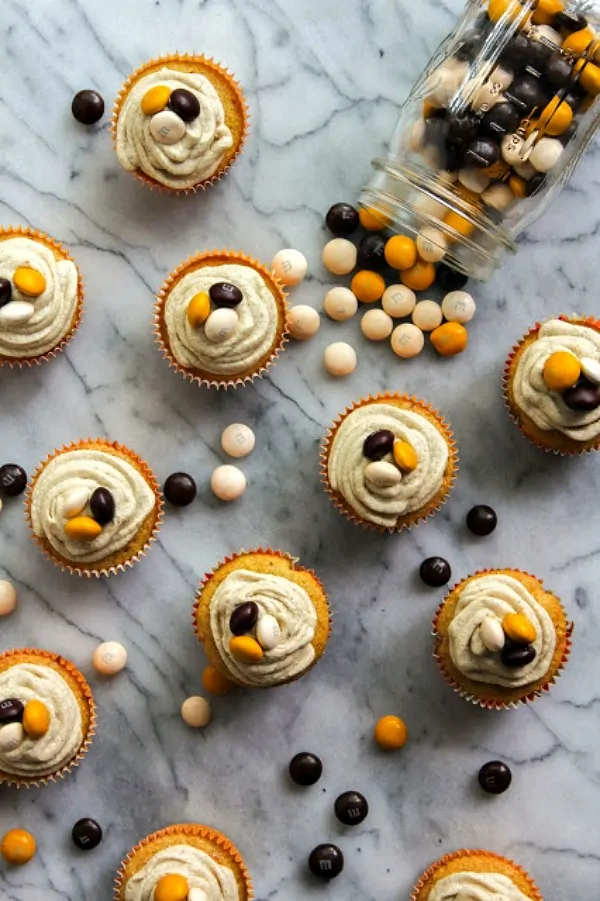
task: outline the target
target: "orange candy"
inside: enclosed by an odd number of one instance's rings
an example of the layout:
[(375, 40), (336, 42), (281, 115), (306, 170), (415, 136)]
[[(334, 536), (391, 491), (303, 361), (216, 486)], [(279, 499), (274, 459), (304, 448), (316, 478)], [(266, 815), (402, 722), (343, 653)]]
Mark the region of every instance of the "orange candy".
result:
[(384, 230), (388, 223), (385, 216), (371, 208), (367, 207), (362, 207), (359, 211), (359, 219), (363, 228), (369, 231), (377, 231)]
[(388, 240), (385, 246), (384, 253), (386, 261), (389, 266), (400, 271), (413, 267), (417, 261), (417, 250), (415, 241), (406, 236), (396, 235)]
[(526, 181), (522, 178), (518, 176), (514, 175), (509, 178), (509, 186), (515, 196), (519, 198), (526, 198)]
[(468, 334), (463, 325), (457, 322), (446, 322), (430, 333), (430, 339), (435, 349), (440, 355), (445, 357), (457, 355), (466, 349), (468, 341)]
[(562, 50), (573, 54), (579, 56), (583, 54), (589, 45), (594, 39), (594, 34), (588, 29), (582, 29), (582, 30), (574, 32), (565, 39), (562, 45)]
[(573, 111), (569, 104), (562, 100), (558, 97), (554, 97), (546, 107), (542, 113), (539, 120), (539, 125), (546, 135), (553, 136), (558, 136), (566, 132), (573, 120)]
[(380, 719), (375, 726), (374, 735), (375, 740), (382, 750), (394, 750), (402, 748), (406, 743), (408, 737), (407, 728), (404, 722), (398, 716), (388, 715)]
[(32, 700), (26, 703), (24, 710), (22, 723), (24, 729), (28, 736), (34, 739), (38, 739), (44, 736), (47, 732), (50, 726), (50, 712), (44, 703), (38, 700)]
[(574, 386), (577, 382), (581, 373), (581, 366), (577, 357), (569, 351), (556, 351), (549, 356), (545, 363), (543, 371), (543, 378), (548, 388), (553, 391), (562, 392)]
[[(508, 22), (514, 22), (523, 12), (523, 8), (520, 3), (515, 0), (490, 0), (488, 8), (488, 16), (492, 22), (497, 23), (505, 14), (509, 13)], [(525, 21), (521, 23), (520, 27), (524, 27), (529, 21), (529, 16)]]
[(431, 263), (418, 260), (412, 268), (400, 271), (400, 281), (407, 287), (414, 291), (420, 291), (425, 290), (431, 286), (435, 280), (435, 266)]
[(155, 901), (187, 901), (189, 890), (189, 884), (186, 878), (179, 874), (174, 874), (168, 873), (159, 878), (154, 889), (153, 897)]
[(540, 25), (553, 25), (556, 15), (564, 10), (563, 3), (559, 0), (539, 0), (533, 13), (532, 20), (533, 24)]
[(232, 655), (235, 659), (243, 663), (250, 664), (258, 662), (264, 657), (264, 651), (260, 644), (252, 637), (248, 635), (232, 637), (229, 647)]
[(35, 854), (36, 850), (36, 843), (32, 834), (22, 829), (13, 829), (5, 834), (0, 845), (0, 853), (8, 863), (15, 865), (23, 865), (29, 862)]
[(468, 237), (475, 229), (475, 224), (463, 216), (453, 211), (446, 216), (445, 222), (448, 227), (463, 236)]
[(358, 300), (364, 303), (372, 303), (381, 299), (386, 287), (383, 277), (377, 273), (369, 270), (360, 270), (353, 278), (351, 282), (351, 290)]
[(202, 685), (206, 691), (215, 695), (228, 695), (233, 689), (235, 685), (231, 682), (216, 669), (209, 665), (204, 670), (202, 676)]
[(584, 60), (580, 60), (575, 64), (574, 71), (580, 73), (580, 78), (579, 83), (586, 92), (594, 98), (600, 93), (600, 67), (590, 62)]

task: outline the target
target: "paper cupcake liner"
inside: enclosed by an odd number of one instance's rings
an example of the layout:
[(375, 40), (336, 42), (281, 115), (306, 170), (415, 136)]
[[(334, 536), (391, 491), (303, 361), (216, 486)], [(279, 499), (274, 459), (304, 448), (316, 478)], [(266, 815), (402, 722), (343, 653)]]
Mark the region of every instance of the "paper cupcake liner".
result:
[(218, 169), (210, 176), (192, 187), (177, 189), (162, 184), (139, 169), (134, 170), (131, 174), (139, 181), (152, 190), (177, 195), (195, 193), (215, 184), (223, 178), (240, 154), (244, 146), (249, 130), (249, 112), (246, 100), (239, 83), (231, 73), (213, 59), (202, 55), (173, 53), (154, 58), (140, 66), (126, 79), (117, 96), (113, 109), (110, 126), (111, 135), (115, 152), (117, 141), (117, 120), (125, 99), (134, 84), (153, 69), (170, 65), (176, 68), (183, 66), (197, 66), (200, 72), (207, 69), (214, 77), (214, 82), (210, 79), (222, 100), (220, 88), (225, 81), (230, 90), (241, 121), (241, 133), (232, 152), (226, 155)]
[[(259, 547), (255, 549), (241, 550), (237, 553), (227, 556), (217, 564), (215, 568), (206, 572), (198, 588), (192, 610), (192, 618), (194, 631), (198, 640), (203, 646), (208, 662), (231, 682), (239, 687), (246, 688), (255, 688), (264, 690), (278, 687), (298, 680), (308, 673), (326, 653), (327, 643), (331, 634), (333, 622), (333, 614), (328, 599), (328, 595), (320, 579), (312, 569), (297, 564), (300, 559), (282, 551)], [(200, 635), (199, 612), (203, 593), (209, 583), (217, 572), (224, 566), (237, 560), (245, 555), (262, 555), (276, 557), (290, 562), (294, 570), (300, 572), (308, 574), (318, 586), (324, 598), (328, 614), (328, 631), (324, 641), (324, 647), (315, 657), (309, 667), (288, 680), (271, 685), (263, 686), (250, 686), (245, 683), (237, 681), (225, 666), (211, 636)], [(317, 630), (319, 625), (319, 611), (315, 606), (317, 617)], [(318, 631), (314, 634), (317, 641)]]
[[(484, 569), (477, 571), (454, 585), (437, 608), (432, 625), (432, 633), (435, 641), (433, 655), (444, 679), (451, 688), (465, 700), (483, 709), (494, 710), (516, 709), (520, 706), (531, 703), (549, 692), (551, 687), (561, 676), (571, 653), (572, 643), (571, 639), (574, 629), (574, 623), (569, 621), (563, 607), (556, 595), (550, 592), (560, 607), (566, 624), (566, 633), (565, 646), (562, 657), (555, 669), (543, 684), (533, 691), (528, 691), (526, 686), (522, 687), (524, 694), (519, 699), (507, 700), (491, 698), (481, 698), (458, 682), (447, 667), (444, 657), (438, 653), (437, 645), (439, 637), (438, 628), (439, 619), (449, 596), (460, 589), (474, 578), (494, 573), (519, 574), (536, 580), (543, 589), (543, 581), (537, 576), (523, 570), (493, 569)], [(481, 683), (484, 687), (490, 683)]]
[[(162, 520), (164, 502), (159, 485), (151, 469), (143, 459), (124, 445), (104, 439), (87, 438), (65, 445), (49, 454), (38, 466), (29, 482), (25, 496), (25, 515), (28, 526), (34, 539), (48, 560), (64, 571), (89, 578), (107, 576), (126, 571), (144, 557), (151, 544), (156, 540)], [(37, 480), (48, 463), (61, 454), (76, 450), (88, 448), (90, 445), (97, 446), (109, 453), (113, 451), (125, 457), (140, 473), (153, 491), (156, 501), (155, 516), (151, 532), (141, 547), (132, 555), (108, 566), (102, 566), (102, 560), (94, 564), (77, 563), (62, 557), (42, 538), (35, 534), (31, 515), (32, 496)]]
[(32, 662), (30, 657), (51, 661), (59, 668), (67, 672), (72, 679), (77, 683), (81, 693), (81, 697), (88, 708), (89, 722), (86, 734), (77, 753), (70, 762), (54, 773), (44, 776), (31, 776), (13, 775), (0, 770), (0, 784), (23, 788), (40, 787), (64, 778), (77, 767), (89, 749), (96, 731), (96, 707), (92, 693), (88, 683), (82, 674), (72, 663), (61, 656), (44, 650), (29, 648), (15, 649), (4, 652), (0, 655), (0, 663), (14, 657), (14, 664), (26, 662)]
[(589, 327), (600, 333), (600, 320), (590, 317), (585, 317), (558, 315), (544, 320), (535, 324), (518, 343), (514, 345), (505, 363), (502, 380), (502, 389), (505, 407), (511, 419), (526, 439), (540, 449), (558, 456), (580, 456), (600, 449), (600, 434), (595, 441), (584, 443), (580, 446), (575, 442), (555, 430), (547, 432), (548, 440), (552, 440), (551, 436), (557, 435), (556, 441), (561, 445), (554, 446), (549, 444), (532, 434), (526, 427), (523, 420), (523, 416), (510, 399), (510, 389), (515, 361), (525, 342), (536, 337), (543, 324), (554, 319)]
[[(438, 512), (446, 502), (453, 488), (458, 472), (458, 451), (452, 430), (434, 407), (412, 395), (403, 395), (393, 392), (388, 391), (362, 398), (348, 407), (339, 415), (327, 432), (323, 440), (320, 453), (321, 473), (321, 480), (330, 499), (339, 513), (343, 514), (349, 521), (366, 529), (385, 534), (399, 533), (427, 520)], [(383, 402), (390, 400), (399, 400), (418, 407), (432, 418), (445, 439), (449, 450), (449, 457), (443, 486), (426, 507), (402, 517), (402, 521), (393, 528), (381, 526), (361, 518), (344, 499), (342, 495), (331, 488), (328, 472), (328, 463), (331, 447), (337, 431), (347, 416), (358, 408), (377, 402)]]
[(30, 357), (18, 358), (7, 357), (0, 354), (0, 369), (5, 366), (11, 369), (18, 368), (30, 368), (55, 358), (59, 353), (65, 349), (77, 330), (83, 317), (84, 285), (80, 270), (72, 257), (60, 243), (44, 233), (27, 227), (10, 227), (8, 228), (0, 228), (0, 241), (9, 239), (13, 237), (25, 237), (37, 241), (42, 244), (62, 259), (70, 260), (76, 267), (78, 279), (78, 296), (76, 308), (68, 330), (56, 345), (44, 353)]
[(421, 876), (414, 888), (409, 901), (427, 901), (420, 896), (424, 889), (431, 885), (436, 874), (440, 868), (459, 860), (464, 860), (466, 865), (469, 858), (489, 858), (490, 863), (494, 861), (516, 871), (527, 886), (528, 895), (532, 901), (543, 901), (540, 890), (526, 871), (512, 860), (503, 856), (484, 850), (476, 850), (463, 849), (445, 855), (432, 864)]
[[(265, 375), (270, 368), (277, 360), (288, 342), (286, 321), (288, 309), (284, 287), (262, 263), (240, 251), (218, 250), (199, 253), (189, 258), (169, 273), (158, 294), (154, 310), (154, 327), (153, 331), (157, 345), (170, 367), (190, 381), (204, 387), (220, 389), (236, 388), (247, 384)], [(277, 338), (267, 359), (261, 363), (255, 371), (236, 376), (223, 376), (198, 369), (185, 368), (175, 359), (171, 352), (163, 314), (166, 301), (169, 294), (178, 281), (190, 271), (199, 268), (198, 264), (209, 265), (223, 265), (232, 263), (250, 266), (262, 277), (273, 294), (278, 304), (279, 316)]]

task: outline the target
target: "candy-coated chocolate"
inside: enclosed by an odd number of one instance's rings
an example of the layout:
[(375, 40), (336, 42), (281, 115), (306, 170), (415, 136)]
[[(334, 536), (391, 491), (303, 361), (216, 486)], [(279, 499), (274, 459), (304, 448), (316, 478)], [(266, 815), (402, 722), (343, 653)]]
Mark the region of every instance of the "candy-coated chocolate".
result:
[(439, 355), (446, 357), (453, 356), (462, 352), (466, 349), (468, 342), (468, 333), (462, 324), (456, 321), (451, 321), (443, 324), (430, 333), (430, 338), (431, 342)]
[(3, 726), (9, 723), (16, 722), (22, 722), (22, 720), (24, 709), (24, 705), (22, 701), (18, 699), (11, 698), (0, 701), (0, 726)]
[(391, 285), (385, 291), (382, 298), (382, 306), (384, 311), (390, 316), (394, 318), (402, 318), (411, 314), (416, 304), (416, 295), (411, 289), (403, 285)]
[(519, 134), (512, 133), (505, 136), (502, 140), (501, 146), (502, 156), (506, 163), (513, 166), (517, 166), (527, 161), (530, 154), (526, 151), (524, 139)]
[(436, 281), (444, 291), (450, 292), (463, 289), (468, 282), (468, 277), (463, 273), (442, 262), (436, 271)]
[(97, 646), (94, 651), (92, 657), (92, 663), (96, 671), (104, 675), (113, 675), (122, 671), (126, 666), (128, 657), (126, 648), (121, 643), (114, 641), (106, 641)]
[(577, 57), (582, 56), (594, 39), (594, 33), (589, 28), (585, 28), (578, 31), (573, 32), (562, 42), (562, 50), (572, 54)]
[(241, 636), (251, 631), (257, 623), (259, 612), (258, 605), (253, 601), (245, 601), (234, 609), (231, 614), (229, 624), (230, 631), (236, 636)]
[(581, 365), (578, 358), (569, 351), (556, 351), (549, 356), (544, 364), (543, 373), (544, 382), (551, 391), (562, 392), (576, 384), (581, 374)]
[(14, 497), (19, 495), (25, 490), (27, 483), (27, 475), (24, 469), (17, 464), (11, 463), (0, 466), (0, 497)]
[(368, 270), (361, 270), (355, 274), (351, 282), (351, 289), (359, 301), (366, 303), (372, 303), (381, 299), (385, 289), (385, 282), (382, 276), (378, 273)]
[(461, 214), (451, 211), (446, 216), (445, 220), (446, 226), (460, 235), (467, 237), (472, 234), (476, 227), (475, 223)]
[(357, 248), (352, 242), (345, 238), (333, 238), (324, 246), (322, 254), (322, 261), (326, 269), (333, 274), (338, 275), (346, 275), (353, 271), (357, 262)]
[(466, 323), (472, 320), (476, 310), (475, 302), (471, 294), (465, 291), (451, 291), (444, 298), (441, 305), (442, 312), (445, 318), (450, 322), (456, 322), (462, 324)]
[(481, 199), (488, 207), (492, 207), (495, 211), (503, 212), (510, 208), (515, 200), (515, 196), (508, 185), (496, 183), (491, 185), (489, 189), (484, 192)]
[(476, 194), (482, 194), (490, 184), (490, 179), (482, 170), (470, 167), (461, 169), (458, 174), (458, 181), (468, 190)]
[(10, 302), (12, 295), (12, 286), (10, 280), (4, 277), (0, 277), (0, 308), (4, 306)]
[(447, 243), (444, 234), (436, 228), (427, 226), (422, 228), (416, 240), (417, 251), (420, 258), (426, 262), (435, 263), (439, 262), (444, 258), (447, 248)]
[(490, 761), (482, 766), (478, 774), (478, 780), (481, 787), (484, 791), (490, 794), (500, 794), (507, 790), (511, 783), (512, 777), (511, 771), (507, 765), (500, 761)]
[(61, 507), (62, 514), (67, 518), (72, 518), (81, 513), (88, 503), (90, 496), (89, 488), (83, 486), (81, 487), (76, 487), (68, 491), (62, 500)]
[(324, 301), (324, 309), (327, 315), (332, 319), (336, 321), (345, 321), (351, 318), (356, 312), (358, 308), (358, 302), (355, 296), (351, 290), (340, 285), (329, 290), (326, 295)]
[(238, 327), (239, 321), (238, 316), (235, 310), (227, 307), (221, 307), (213, 311), (209, 316), (204, 325), (204, 332), (207, 339), (214, 343), (222, 343), (232, 336)]
[(406, 743), (408, 737), (407, 728), (404, 722), (398, 717), (393, 715), (389, 715), (379, 719), (375, 727), (374, 734), (375, 740), (382, 750), (394, 750), (402, 748)]
[(423, 350), (424, 344), (424, 333), (412, 323), (403, 323), (395, 328), (391, 336), (391, 346), (394, 353), (399, 357), (408, 359), (416, 356)]
[(336, 846), (332, 844), (321, 844), (314, 848), (309, 856), (308, 865), (311, 873), (318, 878), (328, 881), (336, 877), (342, 872), (344, 864), (344, 858), (341, 850)]
[(414, 291), (421, 291), (426, 290), (435, 282), (435, 266), (431, 263), (419, 260), (411, 268), (400, 271), (400, 279), (404, 285)]
[(189, 884), (187, 879), (182, 875), (174, 873), (169, 873), (160, 877), (155, 886), (153, 896), (153, 901), (187, 901), (189, 889)]
[(586, 28), (587, 24), (587, 20), (583, 14), (572, 9), (564, 10), (556, 15), (555, 26), (569, 33), (580, 31)]
[(573, 73), (573, 67), (572, 63), (568, 58), (557, 53), (553, 53), (547, 61), (544, 69), (544, 73), (549, 83), (555, 88), (564, 88), (571, 80)]
[(331, 233), (337, 237), (346, 237), (356, 231), (360, 223), (358, 211), (349, 203), (340, 202), (331, 206), (326, 215), (326, 224)]
[(221, 437), (221, 446), (224, 452), (230, 456), (236, 458), (243, 458), (251, 454), (254, 449), (256, 440), (255, 435), (250, 427), (242, 423), (233, 423), (224, 430)]
[(530, 645), (518, 644), (507, 641), (501, 653), (501, 660), (503, 665), (509, 668), (520, 668), (527, 665), (533, 661), (537, 655), (534, 647)]
[(497, 139), (507, 134), (512, 133), (519, 124), (521, 119), (520, 113), (513, 104), (507, 101), (503, 101), (495, 105), (483, 118), (481, 122), (481, 131), (485, 134)]
[(476, 505), (467, 513), (466, 523), (469, 530), (474, 534), (478, 536), (486, 536), (492, 533), (495, 529), (497, 525), (497, 515), (493, 509), (487, 505)]
[(13, 612), (16, 607), (18, 598), (16, 590), (13, 584), (6, 580), (0, 580), (0, 616), (6, 616)]
[(96, 522), (103, 526), (107, 525), (114, 519), (115, 513), (115, 503), (113, 494), (107, 488), (101, 487), (97, 487), (93, 492), (90, 498), (90, 510), (92, 515)]
[(499, 621), (491, 616), (487, 616), (483, 620), (480, 627), (480, 636), (483, 644), (490, 652), (495, 653), (501, 651), (505, 644), (506, 638), (505, 633)]
[(532, 21), (534, 25), (553, 25), (556, 20), (556, 15), (564, 10), (564, 6), (561, 0), (539, 0), (533, 12), (532, 17)]
[(185, 507), (191, 504), (195, 499), (197, 492), (197, 488), (196, 483), (192, 476), (187, 473), (181, 472), (176, 472), (169, 475), (166, 480), (163, 488), (165, 498), (169, 504), (179, 507)]
[(320, 327), (320, 317), (318, 311), (307, 305), (298, 305), (291, 308), (287, 314), (286, 327), (291, 337), (297, 340), (307, 340), (314, 336), (318, 331)]
[(566, 390), (562, 396), (565, 404), (572, 410), (579, 412), (588, 412), (597, 409), (600, 405), (600, 390), (597, 385), (592, 384), (584, 380), (580, 380), (580, 382), (575, 386)]
[(412, 314), (412, 320), (414, 324), (424, 332), (429, 332), (434, 330), (442, 323), (443, 315), (440, 305), (434, 301), (430, 300), (422, 300), (417, 303)]
[(220, 671), (209, 665), (203, 670), (202, 677), (202, 684), (204, 689), (210, 693), (219, 696), (224, 696), (230, 694), (235, 687), (233, 683), (220, 673)]
[(538, 125), (548, 136), (560, 136), (569, 128), (573, 120), (573, 111), (569, 105), (558, 97), (554, 97), (541, 113)]
[(307, 274), (308, 264), (306, 257), (299, 251), (292, 248), (287, 248), (281, 250), (275, 254), (271, 264), (272, 271), (277, 279), (287, 286), (292, 286), (301, 282)]
[(88, 89), (84, 89), (76, 93), (73, 98), (71, 106), (71, 111), (74, 118), (82, 124), (89, 125), (94, 124), (100, 120), (104, 113), (105, 105), (104, 100), (100, 94), (96, 91)]
[(65, 523), (64, 530), (68, 538), (75, 541), (86, 542), (91, 542), (101, 534), (102, 530), (102, 526), (89, 516), (78, 516), (69, 520)]
[(38, 739), (44, 736), (47, 732), (50, 726), (51, 715), (47, 707), (42, 701), (34, 699), (26, 703), (23, 714), (22, 724), (25, 731), (30, 738)]
[(186, 128), (185, 124), (177, 114), (170, 110), (165, 109), (153, 115), (150, 121), (150, 131), (155, 140), (159, 143), (167, 145), (171, 145), (176, 143), (184, 137), (186, 133)]
[(13, 284), (23, 295), (34, 297), (40, 296), (46, 290), (46, 280), (42, 273), (33, 268), (25, 266), (26, 267), (18, 267), (13, 274)]
[(482, 136), (470, 142), (465, 152), (465, 164), (481, 168), (485, 168), (492, 165), (497, 162), (500, 157), (500, 147), (498, 143), (490, 137)]
[[(488, 16), (493, 23), (497, 23), (506, 16), (507, 21), (512, 23), (518, 20), (520, 16), (524, 16), (524, 9), (522, 5), (514, 0), (490, 0), (487, 11)], [(520, 27), (524, 27), (524, 23), (520, 23)]]
[(581, 60), (575, 64), (575, 72), (579, 72), (580, 77), (579, 82), (580, 86), (589, 94), (595, 98), (600, 92), (600, 67), (593, 63)]
[(539, 24), (532, 30), (531, 35), (532, 41), (537, 42), (543, 41), (545, 44), (549, 44), (557, 49), (560, 48), (563, 42), (561, 34), (549, 24)]
[(275, 617), (269, 614), (265, 614), (259, 618), (256, 629), (256, 637), (259, 643), (264, 650), (273, 650), (280, 643), (281, 637), (281, 628)]
[(367, 800), (361, 793), (354, 791), (347, 791), (337, 797), (334, 803), (334, 811), (337, 818), (342, 824), (350, 826), (355, 826), (360, 824), (367, 818), (369, 808)]
[(509, 180), (508, 184), (515, 197), (521, 199), (526, 197), (527, 187), (527, 182), (522, 178), (513, 174)]
[(16, 750), (22, 743), (26, 735), (25, 731), (21, 722), (14, 722), (2, 726), (0, 729), (0, 752), (5, 753)]
[(389, 266), (399, 271), (412, 268), (416, 264), (418, 255), (415, 241), (409, 237), (401, 235), (397, 235), (390, 238), (385, 245), (385, 259)]
[(211, 285), (209, 289), (209, 297), (211, 302), (217, 307), (233, 308), (239, 305), (243, 299), (243, 295), (241, 290), (237, 286), (227, 282), (218, 282)]
[(292, 780), (297, 784), (303, 786), (309, 786), (317, 783), (322, 774), (323, 770), (323, 765), (319, 757), (309, 752), (300, 752), (293, 757), (289, 765), (289, 773)]
[(513, 81), (505, 96), (524, 113), (529, 113), (536, 107), (540, 109), (545, 106), (549, 98), (539, 79), (531, 75), (523, 75)]
[(402, 474), (397, 467), (390, 463), (385, 461), (375, 461), (370, 463), (366, 466), (364, 474), (366, 481), (379, 488), (388, 488), (393, 487), (401, 482), (402, 478)]
[(211, 721), (212, 715), (212, 710), (208, 701), (204, 698), (200, 696), (191, 696), (184, 701), (181, 707), (181, 714), (182, 718), (187, 725), (194, 728), (203, 728)]
[(417, 469), (419, 463), (419, 459), (416, 451), (412, 445), (406, 441), (400, 440), (395, 440), (392, 451), (394, 460), (399, 469), (404, 472), (411, 472)]
[(155, 85), (144, 93), (141, 102), (141, 109), (144, 114), (150, 116), (160, 112), (166, 108), (171, 94), (171, 89), (165, 85)]
[(90, 851), (96, 848), (102, 842), (103, 832), (101, 827), (94, 819), (85, 817), (77, 821), (72, 828), (71, 835), (74, 843), (81, 851)]
[(200, 103), (196, 95), (192, 92), (184, 88), (176, 88), (171, 94), (169, 100), (169, 108), (179, 116), (184, 122), (188, 123), (197, 118), (200, 113)]
[(196, 329), (205, 323), (209, 316), (211, 311), (210, 296), (205, 292), (200, 292), (192, 297), (186, 309), (186, 316), (189, 323), (192, 328)]
[(247, 664), (257, 663), (264, 658), (264, 651), (260, 644), (253, 637), (246, 635), (241, 636), (235, 636), (231, 639), (229, 647), (231, 653), (234, 658), (240, 662)]
[(325, 348), (323, 361), (326, 371), (330, 374), (335, 376), (342, 377), (350, 374), (356, 369), (357, 361), (356, 352), (352, 346), (344, 342), (334, 342)]
[(587, 380), (596, 385), (600, 385), (600, 361), (587, 357), (583, 357), (580, 362), (582, 373)]
[(365, 269), (373, 271), (380, 271), (385, 267), (386, 263), (385, 254), (386, 240), (384, 236), (379, 233), (368, 233), (360, 241), (358, 247), (357, 264), (360, 269)]
[(12, 829), (4, 835), (0, 844), (0, 853), (7, 863), (14, 865), (23, 865), (29, 862), (35, 854), (36, 850), (36, 844), (34, 836), (26, 830), (18, 829)]
[(374, 461), (378, 461), (393, 451), (395, 437), (392, 431), (385, 429), (380, 429), (368, 435), (363, 444), (363, 455), (368, 459)]
[(542, 173), (538, 173), (528, 180), (526, 184), (526, 196), (529, 197), (534, 195), (543, 185), (545, 183), (546, 175)]
[(502, 627), (505, 633), (511, 640), (521, 644), (529, 644), (536, 640), (537, 633), (534, 624), (523, 614), (516, 613), (506, 614), (502, 622)]
[(388, 223), (385, 215), (369, 207), (362, 207), (359, 211), (359, 217), (360, 223), (365, 230), (370, 231), (380, 231), (386, 228)]
[(210, 482), (212, 491), (220, 500), (227, 501), (237, 500), (245, 492), (247, 484), (245, 475), (240, 469), (234, 466), (228, 464), (217, 467), (212, 473)]
[(29, 301), (14, 300), (0, 308), (0, 325), (22, 325), (29, 321), (35, 314), (35, 306)]
[(435, 556), (425, 559), (421, 564), (419, 570), (420, 577), (424, 583), (430, 587), (440, 587), (448, 583), (451, 577), (451, 567), (447, 560), (439, 556)]
[(389, 337), (393, 329), (393, 322), (390, 316), (384, 310), (376, 309), (366, 311), (361, 320), (361, 331), (367, 338), (373, 341), (382, 341)]

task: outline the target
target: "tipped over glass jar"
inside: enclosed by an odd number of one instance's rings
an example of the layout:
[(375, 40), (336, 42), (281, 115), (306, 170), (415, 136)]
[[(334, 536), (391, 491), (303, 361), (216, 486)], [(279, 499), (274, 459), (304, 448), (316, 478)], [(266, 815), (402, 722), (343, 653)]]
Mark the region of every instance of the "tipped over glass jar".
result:
[(359, 202), (393, 230), (427, 234), (450, 265), (474, 278), (489, 279), (507, 251), (514, 251), (516, 237), (539, 217), (567, 180), (594, 134), (600, 119), (600, 14), (590, 0), (469, 0), (463, 18), (438, 50), (404, 104), (386, 157), (372, 160), (374, 174), (361, 193)]

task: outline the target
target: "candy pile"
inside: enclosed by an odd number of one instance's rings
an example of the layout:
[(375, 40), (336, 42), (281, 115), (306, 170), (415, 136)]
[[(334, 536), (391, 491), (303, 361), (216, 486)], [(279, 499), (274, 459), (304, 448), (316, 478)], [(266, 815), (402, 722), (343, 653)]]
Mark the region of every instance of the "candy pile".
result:
[(253, 601), (246, 601), (235, 608), (231, 614), (229, 626), (232, 634), (229, 647), (233, 657), (242, 663), (251, 664), (260, 661), (264, 656), (264, 652), (275, 649), (281, 640), (281, 629), (276, 618), (269, 614), (259, 615), (258, 605)]
[[(419, 574), (422, 581), (430, 587), (440, 587), (448, 583), (451, 577), (451, 566), (445, 558), (438, 556), (432, 556), (422, 562), (419, 569)], [(481, 537), (489, 535), (494, 531), (497, 525), (497, 515), (493, 508), (487, 505), (477, 505), (469, 510), (466, 519), (467, 528), (474, 534)]]
[(221, 343), (233, 335), (237, 328), (239, 323), (238, 315), (235, 309), (243, 300), (243, 294), (237, 286), (226, 282), (212, 284), (208, 293), (200, 292), (191, 298), (186, 309), (187, 320), (193, 329), (199, 329), (203, 327), (206, 338), (213, 343)]
[[(46, 288), (46, 280), (43, 274), (37, 270), (30, 267), (20, 267), (15, 270), (12, 283), (5, 277), (0, 278), (0, 325), (19, 325), (28, 322), (35, 313), (35, 306), (31, 301), (23, 298), (36, 298), (43, 294)], [(13, 288), (17, 291), (16, 297), (13, 292)]]
[(146, 92), (141, 100), (141, 110), (144, 115), (150, 117), (149, 131), (157, 142), (168, 145), (176, 143), (186, 135), (186, 125), (194, 121), (200, 115), (200, 104), (195, 94), (188, 90), (179, 88), (174, 90), (165, 85), (155, 85)]
[(25, 704), (17, 698), (0, 700), (0, 751), (3, 753), (15, 751), (27, 738), (37, 740), (41, 739), (48, 731), (50, 727), (50, 712), (44, 703), (38, 700), (30, 700)]
[(536, 656), (536, 651), (532, 644), (536, 638), (536, 628), (524, 614), (512, 613), (506, 615), (501, 622), (489, 615), (482, 621), (479, 632), (481, 640), (486, 649), (492, 653), (500, 653), (502, 665), (511, 668), (519, 668), (532, 662)]
[[(64, 530), (67, 537), (72, 540), (84, 542), (92, 541), (100, 535), (104, 527), (113, 521), (115, 514), (115, 502), (112, 493), (107, 489), (103, 487), (96, 488), (90, 496), (88, 488), (83, 487), (77, 487), (68, 492), (64, 498), (62, 505), (62, 512), (66, 520)], [(83, 514), (87, 507), (88, 513)]]
[(365, 468), (365, 479), (377, 488), (390, 488), (400, 483), (404, 474), (412, 472), (417, 468), (419, 462), (417, 453), (411, 444), (403, 440), (397, 440), (392, 432), (384, 429), (372, 433), (365, 439), (363, 447), (363, 455), (371, 461)]
[[(35, 837), (26, 830), (16, 828), (11, 830), (4, 835), (0, 844), (0, 853), (6, 862), (14, 866), (24, 865), (31, 861), (37, 851)], [(87, 817), (77, 821), (72, 828), (71, 835), (74, 844), (82, 851), (89, 851), (95, 849), (102, 842), (103, 831), (100, 825), (94, 819)]]
[(562, 394), (562, 398), (566, 406), (575, 411), (591, 411), (597, 409), (600, 405), (600, 364), (592, 358), (585, 358), (580, 361), (575, 355), (568, 351), (558, 351), (551, 354), (546, 361), (543, 371), (543, 378), (548, 388), (552, 391)]

